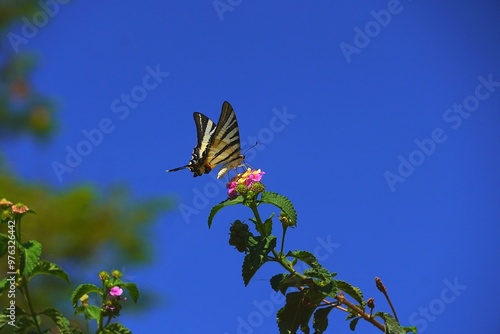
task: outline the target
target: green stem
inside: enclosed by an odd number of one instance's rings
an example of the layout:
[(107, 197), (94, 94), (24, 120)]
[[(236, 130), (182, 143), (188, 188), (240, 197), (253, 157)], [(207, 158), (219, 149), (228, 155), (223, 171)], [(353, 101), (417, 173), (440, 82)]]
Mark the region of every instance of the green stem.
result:
[(282, 239), (281, 242), (280, 255), (283, 255), (284, 246), (285, 238), (286, 233), (287, 229), (288, 226), (282, 225), (283, 227)]
[[(27, 281), (28, 283), (28, 277), (22, 277), (21, 291), (24, 296), (30, 310), (30, 314), (33, 319), (33, 322), (39, 334), (43, 333), (36, 318), (36, 313), (34, 309), (30, 295), (28, 286)], [(18, 243), (20, 244), (22, 243), (21, 238), (21, 216), (19, 216), (16, 225), (17, 228), (15, 232), (16, 238)], [(17, 260), (20, 261), (21, 259), (20, 254), (20, 250), (18, 247), (18, 255)], [(18, 274), (21, 275), (21, 273)]]
[[(96, 332), (100, 332), (103, 328), (104, 315), (103, 314), (105, 308), (105, 304), (106, 298), (105, 293), (104, 293), (103, 293), (102, 297), (101, 306), (101, 310), (98, 325), (98, 331)], [(105, 292), (106, 290), (106, 288), (104, 280), (102, 282), (102, 286), (103, 292)]]
[(26, 280), (23, 279), (22, 287), (23, 293), (28, 304), (28, 306), (30, 310), (30, 314), (33, 319), (33, 323), (34, 323), (37, 330), (40, 334), (42, 333), (41, 329), (37, 320), (36, 315), (31, 299), (27, 283), (26, 284)]
[(257, 226), (256, 226), (258, 231), (259, 230), (263, 232), (263, 237), (267, 237), (267, 235), (264, 235), (265, 230), (264, 227), (264, 223), (262, 223), (262, 220), (258, 211), (257, 206), (255, 202), (252, 202), (250, 206), (251, 209), (255, 217), (255, 219)]

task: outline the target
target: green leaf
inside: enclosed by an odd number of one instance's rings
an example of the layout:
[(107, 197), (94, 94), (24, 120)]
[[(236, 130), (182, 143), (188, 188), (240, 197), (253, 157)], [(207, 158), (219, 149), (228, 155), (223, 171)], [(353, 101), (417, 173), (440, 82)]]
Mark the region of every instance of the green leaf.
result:
[(99, 326), (100, 317), (101, 315), (101, 311), (100, 307), (93, 305), (89, 305), (85, 307), (84, 306), (83, 312), (86, 318), (89, 319), (93, 319), (97, 320)]
[(270, 283), (271, 283), (271, 287), (276, 291), (280, 291), (282, 294), (286, 294), (287, 289), (290, 287), (298, 287), (302, 286), (307, 285), (306, 282), (299, 277), (293, 275), (287, 274), (279, 274), (272, 277)]
[(127, 328), (119, 323), (112, 323), (104, 328), (100, 333), (107, 334), (132, 334), (132, 332)]
[[(33, 319), (31, 316), (23, 315), (21, 317), (17, 316), (16, 319), (16, 327), (17, 325), (16, 332), (19, 333), (35, 333), (35, 331), (31, 332), (27, 331), (31, 328), (35, 329), (35, 324)], [(40, 317), (36, 315), (36, 320), (40, 325)]]
[(68, 330), (70, 329), (70, 323), (68, 319), (58, 310), (54, 308), (47, 308), (40, 313), (50, 318), (57, 326), (61, 331)]
[(22, 276), (26, 277), (30, 277), (33, 270), (39, 263), (42, 250), (42, 245), (38, 241), (34, 240), (27, 241), (29, 242), (22, 243), (21, 254), (20, 271)]
[(287, 256), (293, 257), (304, 262), (313, 268), (320, 266), (315, 256), (311, 253), (307, 251), (292, 251), (294, 252), (290, 252), (285, 256), (289, 257)]
[(56, 264), (45, 260), (41, 260), (38, 264), (33, 270), (31, 276), (33, 277), (39, 274), (45, 274), (54, 276), (59, 278), (67, 282), (68, 283), (70, 283), (69, 277), (67, 273), (60, 267)]
[[(264, 223), (261, 225), (257, 225), (256, 223), (256, 229), (261, 235), (266, 236), (270, 235), (272, 231), (272, 218), (274, 217), (274, 213), (272, 213), (270, 217), (266, 219)], [(254, 219), (250, 219), (255, 223), (256, 222)]]
[(280, 290), (281, 286), (281, 281), (286, 277), (290, 275), (288, 274), (277, 274), (270, 279), (270, 283), (273, 290), (277, 292), (278, 291)]
[(382, 318), (385, 322), (386, 328), (386, 334), (405, 334), (409, 332), (411, 332), (415, 334), (418, 332), (417, 331), (416, 327), (412, 326), (408, 327), (402, 327), (398, 322), (391, 314), (383, 312), (378, 312), (373, 316)]
[(208, 220), (208, 227), (210, 228), (212, 224), (213, 220), (213, 219), (218, 211), (225, 207), (229, 206), (243, 203), (244, 200), (242, 196), (238, 196), (237, 198), (231, 199), (226, 200), (214, 206), (211, 210)]
[(318, 308), (314, 314), (313, 323), (313, 329), (315, 330), (314, 334), (320, 334), (324, 332), (327, 329), (328, 325), (328, 316), (330, 312), (334, 307), (327, 307), (323, 308)]
[(355, 331), (355, 329), (359, 320), (362, 318), (359, 317), (357, 317), (353, 319), (349, 324), (350, 329), (351, 331)]
[(94, 292), (99, 294), (101, 295), (102, 293), (100, 288), (93, 284), (81, 284), (74, 290), (70, 299), (73, 307), (75, 309), (77, 308), (79, 300), (83, 295)]
[(124, 283), (122, 286), (126, 289), (134, 302), (137, 303), (137, 301), (139, 297), (140, 294), (138, 289), (135, 283)]
[(274, 205), (281, 209), (289, 218), (291, 222), (291, 226), (295, 226), (297, 223), (297, 214), (292, 203), (289, 199), (284, 196), (277, 194), (278, 193), (264, 191), (261, 198), (260, 202)]
[(299, 292), (292, 292), (287, 294), (285, 306), (277, 312), (277, 320), (280, 333), (296, 333), (299, 328), (309, 330), (308, 323), (317, 305), (309, 302), (307, 295), (307, 289)]
[(242, 274), (245, 286), (246, 286), (257, 271), (267, 260), (267, 255), (270, 251), (276, 247), (276, 236), (271, 236), (263, 237), (259, 236), (255, 237), (251, 236), (249, 238), (249, 251), (246, 255), (244, 259), (242, 270)]
[(348, 295), (355, 299), (359, 304), (360, 305), (362, 310), (364, 310), (366, 303), (363, 298), (363, 294), (359, 288), (355, 287), (344, 281), (336, 280), (337, 287)]

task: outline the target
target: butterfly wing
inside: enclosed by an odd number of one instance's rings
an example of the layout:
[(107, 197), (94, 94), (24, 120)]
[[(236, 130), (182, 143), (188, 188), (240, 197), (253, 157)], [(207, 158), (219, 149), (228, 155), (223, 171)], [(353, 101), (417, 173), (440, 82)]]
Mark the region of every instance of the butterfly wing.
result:
[(210, 144), (207, 151), (206, 160), (205, 164), (213, 168), (221, 164), (224, 164), (223, 169), (218, 175), (218, 179), (230, 169), (237, 167), (242, 162), (243, 158), (241, 154), (240, 138), (238, 125), (234, 109), (226, 100), (222, 106), (221, 114), (214, 133), (212, 135)]
[(190, 169), (196, 177), (209, 172), (218, 165), (225, 164), (218, 174), (218, 178), (225, 174), (229, 169), (237, 167), (242, 161), (244, 157), (241, 154), (240, 139), (238, 125), (234, 111), (231, 105), (226, 100), (223, 104), (221, 114), (217, 125), (206, 116), (196, 111), (193, 115), (197, 131), (197, 145), (193, 150), (192, 157), (188, 165), (168, 170), (167, 172), (177, 171), (186, 168)]
[(166, 172), (172, 172), (180, 170), (187, 168), (194, 173), (194, 177), (199, 176), (205, 173), (208, 173), (203, 166), (208, 146), (209, 147), (211, 138), (214, 133), (216, 128), (216, 124), (206, 116), (200, 113), (196, 112), (192, 114), (196, 125), (197, 135), (197, 144), (193, 150), (191, 159), (188, 165), (183, 166), (168, 170)]

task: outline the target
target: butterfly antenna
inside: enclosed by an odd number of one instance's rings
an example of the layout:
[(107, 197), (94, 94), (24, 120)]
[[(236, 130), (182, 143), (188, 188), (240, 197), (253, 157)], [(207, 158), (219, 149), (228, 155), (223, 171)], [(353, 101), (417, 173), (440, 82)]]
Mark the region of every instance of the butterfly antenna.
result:
[(245, 153), (249, 151), (251, 149), (252, 149), (258, 145), (258, 144), (257, 140), (256, 143), (250, 147), (246, 149), (243, 153), (244, 156), (245, 154)]

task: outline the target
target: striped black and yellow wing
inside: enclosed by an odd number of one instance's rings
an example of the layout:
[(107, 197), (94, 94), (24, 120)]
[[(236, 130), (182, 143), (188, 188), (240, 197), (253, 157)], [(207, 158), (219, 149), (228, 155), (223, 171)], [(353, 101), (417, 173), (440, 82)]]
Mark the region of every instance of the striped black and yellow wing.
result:
[(229, 169), (235, 168), (240, 165), (244, 158), (241, 154), (240, 140), (238, 124), (234, 110), (226, 100), (222, 106), (222, 110), (217, 125), (206, 116), (196, 111), (193, 115), (197, 130), (197, 144), (193, 151), (191, 160), (188, 165), (169, 170), (167, 172), (177, 171), (186, 168), (190, 169), (193, 173), (195, 177), (208, 173), (214, 168), (219, 165), (224, 165), (218, 174), (218, 178), (222, 177)]

